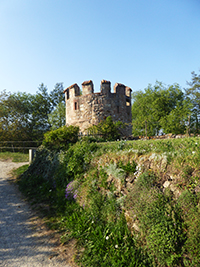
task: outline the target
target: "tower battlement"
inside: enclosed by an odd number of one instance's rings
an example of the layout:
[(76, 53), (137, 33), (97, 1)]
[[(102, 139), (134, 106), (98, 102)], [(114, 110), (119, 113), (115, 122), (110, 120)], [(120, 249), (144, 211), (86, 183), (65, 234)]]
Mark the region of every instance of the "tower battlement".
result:
[(101, 81), (100, 89), (100, 93), (94, 93), (94, 86), (92, 80), (82, 82), (82, 95), (80, 88), (76, 83), (70, 86), (64, 90), (65, 95), (66, 107), (66, 125), (76, 125), (80, 127), (81, 132), (86, 132), (87, 128), (93, 125), (97, 124), (102, 120), (111, 115), (113, 121), (121, 121), (128, 124), (127, 129), (124, 130), (124, 135), (131, 135), (132, 131), (131, 122), (132, 122), (131, 109), (131, 88), (124, 85), (125, 84), (117, 83), (114, 85), (113, 94), (111, 91), (111, 85), (110, 81), (104, 80)]

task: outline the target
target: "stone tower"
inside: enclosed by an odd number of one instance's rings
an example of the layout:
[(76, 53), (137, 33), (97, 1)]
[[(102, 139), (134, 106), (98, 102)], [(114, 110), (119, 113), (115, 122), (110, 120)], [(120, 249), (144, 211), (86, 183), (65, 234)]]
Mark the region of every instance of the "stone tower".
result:
[(106, 117), (111, 116), (114, 121), (121, 121), (127, 124), (127, 128), (123, 130), (123, 135), (128, 136), (132, 134), (132, 129), (131, 124), (132, 120), (131, 111), (131, 88), (127, 87), (123, 84), (117, 83), (114, 86), (114, 93), (111, 92), (111, 85), (110, 81), (102, 80), (99, 93), (94, 93), (94, 89), (93, 82), (90, 80), (82, 83), (82, 95), (79, 87), (76, 83), (64, 90), (65, 95), (66, 107), (66, 124), (79, 126), (82, 133), (87, 133), (87, 128), (98, 123), (106, 118)]

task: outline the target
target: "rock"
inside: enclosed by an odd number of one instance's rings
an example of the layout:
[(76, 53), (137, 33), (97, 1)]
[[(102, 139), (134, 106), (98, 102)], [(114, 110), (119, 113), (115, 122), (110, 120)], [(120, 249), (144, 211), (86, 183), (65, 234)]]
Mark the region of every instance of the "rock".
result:
[(170, 182), (169, 181), (165, 181), (163, 185), (164, 188), (166, 188), (170, 186)]

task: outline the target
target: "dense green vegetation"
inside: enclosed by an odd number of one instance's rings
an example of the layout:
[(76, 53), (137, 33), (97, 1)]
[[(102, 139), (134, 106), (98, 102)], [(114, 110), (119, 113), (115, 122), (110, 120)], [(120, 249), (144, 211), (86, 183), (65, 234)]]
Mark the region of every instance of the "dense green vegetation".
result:
[(45, 133), (44, 135), (44, 139), (42, 143), (46, 148), (57, 150), (63, 149), (67, 149), (71, 146), (70, 145), (75, 143), (78, 141), (79, 127), (70, 125), (71, 126), (64, 126), (59, 128)]
[(0, 92), (0, 141), (29, 141), (42, 140), (44, 133), (52, 128), (60, 127), (65, 124), (65, 109), (64, 100), (63, 87), (62, 83), (57, 83), (52, 91), (49, 94), (47, 88), (43, 83), (39, 87), (37, 93), (34, 95), (29, 94), (20, 92), (14, 93), (4, 91)]
[(185, 89), (185, 94), (178, 84), (171, 85), (167, 86), (160, 82), (156, 82), (154, 86), (150, 85), (142, 91), (134, 91), (132, 95), (133, 100), (132, 111), (133, 136), (143, 135), (152, 136), (157, 135), (162, 132), (166, 134), (171, 133), (176, 134), (180, 134), (192, 132), (195, 133), (199, 133), (200, 100), (200, 75), (195, 74), (195, 72), (192, 72), (192, 81), (187, 83), (189, 87)]
[(103, 120), (99, 123), (88, 128), (88, 131), (89, 135), (93, 136), (100, 141), (113, 141), (121, 138), (120, 130), (127, 126), (126, 125), (120, 121), (115, 122), (113, 121), (111, 116), (109, 116), (104, 120)]
[(161, 128), (164, 133), (182, 134), (185, 133), (188, 119), (188, 117), (191, 113), (191, 101), (187, 98), (186, 98), (178, 85), (174, 85), (167, 88), (161, 83), (157, 82), (153, 88), (150, 84), (144, 91), (137, 91), (133, 93), (133, 98), (134, 100), (132, 108), (133, 126), (133, 131), (134, 135), (146, 135), (151, 136), (158, 135)]
[(62, 232), (61, 242), (68, 243), (73, 239), (77, 240), (77, 251), (76, 261), (82, 266), (169, 266), (200, 266), (200, 219), (200, 140), (196, 137), (192, 138), (137, 141), (121, 141), (101, 143), (91, 142), (90, 138), (85, 138), (72, 145), (67, 149), (58, 150), (42, 146), (38, 149), (36, 158), (26, 171), (18, 179), (19, 188), (33, 204), (37, 204), (47, 217), (49, 226)]

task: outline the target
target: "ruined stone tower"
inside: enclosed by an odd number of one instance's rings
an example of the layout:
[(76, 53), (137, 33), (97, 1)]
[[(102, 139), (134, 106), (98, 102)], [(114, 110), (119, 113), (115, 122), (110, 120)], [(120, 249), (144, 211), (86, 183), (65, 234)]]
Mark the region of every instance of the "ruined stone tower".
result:
[(79, 126), (82, 133), (86, 133), (88, 127), (98, 124), (102, 120), (111, 115), (113, 121), (121, 121), (127, 124), (127, 128), (123, 130), (123, 134), (127, 136), (132, 134), (132, 129), (131, 124), (132, 120), (131, 111), (131, 88), (125, 86), (125, 85), (117, 83), (114, 86), (114, 93), (111, 92), (111, 85), (110, 81), (102, 80), (100, 88), (100, 93), (94, 93), (93, 81), (89, 80), (82, 83), (82, 94), (80, 94), (80, 88), (76, 83), (64, 90), (65, 95), (66, 107), (66, 124)]

